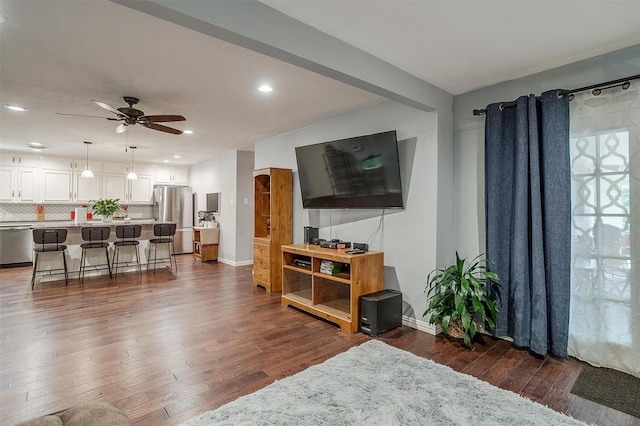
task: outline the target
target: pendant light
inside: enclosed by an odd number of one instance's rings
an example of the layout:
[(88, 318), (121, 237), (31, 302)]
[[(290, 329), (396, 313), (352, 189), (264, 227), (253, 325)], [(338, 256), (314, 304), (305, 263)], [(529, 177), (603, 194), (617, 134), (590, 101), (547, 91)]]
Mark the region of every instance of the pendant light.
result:
[(86, 144), (86, 161), (85, 170), (82, 172), (81, 177), (84, 178), (93, 178), (94, 176), (93, 172), (90, 170), (88, 160), (89, 162), (89, 158), (88, 154), (89, 146), (93, 143), (91, 142), (85, 141), (84, 144)]
[(128, 180), (137, 180), (137, 175), (134, 171), (134, 155), (135, 149), (138, 147), (134, 146), (130, 146), (129, 149), (131, 149), (132, 153), (132, 156), (131, 169), (127, 177)]

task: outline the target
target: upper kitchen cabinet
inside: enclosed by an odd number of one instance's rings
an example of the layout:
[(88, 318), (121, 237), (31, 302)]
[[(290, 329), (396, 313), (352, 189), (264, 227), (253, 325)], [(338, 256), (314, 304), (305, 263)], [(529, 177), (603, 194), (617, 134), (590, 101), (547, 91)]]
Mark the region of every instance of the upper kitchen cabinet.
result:
[(5, 166), (13, 166), (34, 167), (38, 168), (38, 156), (34, 155), (12, 153), (0, 152), (0, 165)]
[(156, 169), (156, 183), (160, 184), (179, 185), (188, 185), (188, 167), (174, 166), (158, 165)]
[(41, 157), (40, 162), (42, 189), (42, 202), (64, 203), (73, 201), (73, 171), (74, 161), (70, 159), (47, 157)]
[(73, 183), (73, 201), (76, 202), (87, 203), (93, 200), (101, 199), (103, 175), (102, 174), (102, 162), (96, 161), (89, 161), (89, 167), (95, 177), (91, 178), (83, 178), (82, 173), (85, 169), (86, 162), (79, 162), (78, 160), (74, 161)]
[(39, 202), (38, 183), (38, 177), (39, 173), (38, 164), (38, 157), (33, 155), (5, 153), (0, 153), (0, 202)]
[(141, 204), (150, 205), (152, 198), (154, 182), (154, 173), (155, 169), (154, 165), (140, 164), (135, 166), (135, 171), (137, 175), (138, 179), (129, 181), (129, 189), (128, 191), (129, 203), (134, 204)]
[(16, 168), (12, 166), (8, 166), (0, 165), (0, 202), (15, 202), (17, 183), (17, 173)]
[(103, 198), (118, 198), (122, 204), (151, 204), (154, 180), (153, 177), (153, 166), (149, 165), (135, 165), (134, 170), (138, 177), (135, 181), (126, 179), (130, 169), (129, 164), (103, 162)]

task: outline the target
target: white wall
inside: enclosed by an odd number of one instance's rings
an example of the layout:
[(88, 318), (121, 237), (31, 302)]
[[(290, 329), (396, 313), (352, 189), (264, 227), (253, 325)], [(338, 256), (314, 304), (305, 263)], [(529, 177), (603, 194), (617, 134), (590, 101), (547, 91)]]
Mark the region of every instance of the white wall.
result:
[(491, 103), (505, 101), (511, 101), (522, 95), (537, 94), (554, 89), (573, 89), (640, 74), (640, 44), (603, 55), (519, 79), (503, 83), (455, 97), (455, 192), (456, 244), (462, 256), (474, 256), (485, 251), (484, 218), (484, 116), (474, 117), (472, 113), (473, 109), (480, 109)]
[(238, 152), (236, 178), (237, 183), (236, 192), (237, 199), (236, 224), (236, 264), (246, 264), (253, 263), (253, 209), (254, 205), (253, 186), (254, 152)]
[[(190, 181), (192, 189), (197, 195), (195, 210), (203, 210), (206, 205), (206, 193), (220, 192), (220, 214), (216, 216), (220, 226), (219, 261), (235, 265), (251, 263), (252, 257), (250, 250), (250, 238), (248, 243), (245, 233), (252, 230), (252, 215), (248, 216), (247, 211), (252, 211), (253, 205), (253, 199), (250, 195), (248, 206), (241, 203), (251, 191), (246, 188), (252, 185), (253, 153), (233, 151), (223, 156), (191, 166), (190, 171)], [(238, 199), (242, 200), (239, 207)]]
[[(339, 238), (346, 241), (367, 242), (379, 226), (383, 210), (331, 210), (303, 210), (294, 147), (391, 130), (397, 131), (402, 172), (402, 182), (406, 208), (402, 210), (386, 210), (384, 217), (384, 223), (380, 235), (370, 242), (371, 249), (385, 252), (385, 288), (400, 289), (403, 293), (405, 316), (421, 320), (425, 305), (424, 289), (428, 272), (435, 267), (436, 262), (438, 223), (438, 113), (422, 111), (390, 101), (382, 104), (259, 142), (255, 146), (255, 168), (272, 167), (290, 168), (294, 170), (293, 185), (293, 243), (303, 243), (303, 226), (319, 226), (321, 238)], [(444, 166), (452, 169), (449, 164)]]

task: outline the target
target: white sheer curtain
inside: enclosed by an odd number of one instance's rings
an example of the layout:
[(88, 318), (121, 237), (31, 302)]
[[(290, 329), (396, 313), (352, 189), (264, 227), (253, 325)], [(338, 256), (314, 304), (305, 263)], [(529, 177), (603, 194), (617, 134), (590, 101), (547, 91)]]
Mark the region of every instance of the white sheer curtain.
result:
[(607, 89), (597, 96), (589, 92), (578, 93), (570, 104), (571, 128), (572, 205), (572, 264), (569, 345), (569, 354), (597, 366), (612, 368), (640, 377), (640, 106), (640, 81), (635, 80), (626, 91), (621, 88)]

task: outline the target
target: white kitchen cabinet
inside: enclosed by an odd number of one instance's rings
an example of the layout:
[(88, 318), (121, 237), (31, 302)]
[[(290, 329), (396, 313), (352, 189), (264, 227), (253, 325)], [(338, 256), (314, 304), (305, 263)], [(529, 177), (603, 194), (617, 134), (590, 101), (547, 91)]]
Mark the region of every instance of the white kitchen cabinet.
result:
[(129, 172), (129, 165), (123, 164), (105, 162), (103, 165), (103, 198), (116, 198), (120, 199), (120, 203), (127, 204), (141, 204), (150, 205), (151, 201), (154, 182), (153, 175), (153, 166), (147, 165), (135, 165), (134, 170), (138, 176), (138, 180), (128, 180), (127, 176)]
[(0, 165), (5, 166), (15, 166), (34, 167), (38, 167), (38, 158), (36, 155), (22, 154), (2, 152), (0, 155)]
[(42, 196), (43, 202), (66, 203), (72, 201), (73, 185), (73, 172), (60, 170), (42, 169), (41, 175), (42, 183), (41, 187), (43, 192)]
[(41, 199), (38, 189), (39, 188), (37, 184), (39, 181), (38, 177), (39, 173), (38, 169), (34, 167), (17, 167), (17, 173), (18, 177), (17, 181), (18, 185), (16, 202), (25, 202), (30, 203), (39, 202)]
[(101, 199), (102, 187), (102, 162), (96, 161), (89, 161), (89, 167), (95, 177), (91, 178), (83, 178), (82, 173), (85, 169), (86, 161), (82, 161), (74, 160), (73, 187), (73, 201), (76, 203), (87, 203), (90, 201)]
[(43, 202), (66, 203), (73, 201), (73, 167), (74, 163), (71, 159), (52, 157), (41, 157), (40, 159), (42, 198)]
[(106, 199), (119, 199), (121, 203), (127, 203), (127, 183), (126, 174), (121, 174), (103, 173), (103, 189), (101, 198)]
[(129, 203), (134, 204), (143, 204), (150, 205), (151, 203), (154, 181), (153, 175), (137, 174), (138, 179), (129, 181)]
[(161, 184), (180, 185), (184, 185), (188, 184), (188, 168), (179, 166), (162, 166), (158, 165), (156, 169), (156, 183)]
[(69, 159), (65, 158), (51, 157), (40, 157), (40, 161), (39, 165), (41, 169), (67, 171), (73, 171), (74, 165), (74, 160)]
[(101, 198), (102, 182), (102, 173), (94, 173), (94, 178), (82, 178), (82, 172), (74, 172), (74, 188), (73, 201), (86, 203), (93, 200), (97, 200)]
[(38, 157), (33, 155), (8, 153), (4, 152), (0, 154), (0, 202), (39, 202), (38, 182)]
[(0, 202), (15, 202), (17, 193), (17, 168), (11, 165), (10, 166), (0, 165)]

